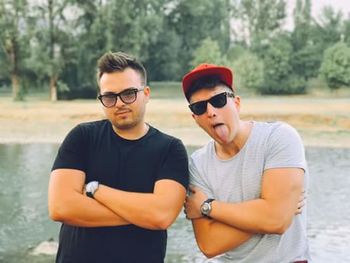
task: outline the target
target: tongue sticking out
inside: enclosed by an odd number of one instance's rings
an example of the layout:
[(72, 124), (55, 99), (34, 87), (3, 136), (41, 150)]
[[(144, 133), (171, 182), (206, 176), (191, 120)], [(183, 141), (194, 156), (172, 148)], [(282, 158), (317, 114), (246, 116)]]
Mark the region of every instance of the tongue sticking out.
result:
[(228, 142), (229, 138), (229, 132), (227, 126), (222, 124), (220, 124), (214, 127), (214, 128), (217, 136), (224, 142)]

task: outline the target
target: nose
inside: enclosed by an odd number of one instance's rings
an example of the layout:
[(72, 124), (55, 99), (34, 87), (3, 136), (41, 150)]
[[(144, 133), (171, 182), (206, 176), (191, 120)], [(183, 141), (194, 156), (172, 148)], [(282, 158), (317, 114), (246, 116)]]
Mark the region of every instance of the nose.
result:
[(123, 107), (125, 104), (121, 99), (119, 95), (117, 98), (117, 100), (115, 106), (115, 107), (120, 108), (118, 107)]
[(215, 117), (216, 115), (216, 110), (214, 106), (213, 106), (209, 103), (207, 103), (207, 113), (208, 117)]

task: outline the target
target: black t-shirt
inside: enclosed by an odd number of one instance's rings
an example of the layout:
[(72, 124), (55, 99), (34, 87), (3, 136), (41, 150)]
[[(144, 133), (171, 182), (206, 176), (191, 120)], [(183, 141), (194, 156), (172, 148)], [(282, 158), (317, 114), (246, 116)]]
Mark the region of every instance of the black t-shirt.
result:
[[(156, 180), (167, 179), (175, 180), (187, 188), (189, 175), (187, 154), (184, 146), (180, 140), (165, 134), (156, 129), (151, 127), (146, 135), (137, 140), (127, 140), (120, 137), (114, 132), (109, 121), (103, 120), (78, 125), (68, 134), (61, 146), (53, 166), (52, 170), (63, 168), (77, 169), (86, 172), (86, 183), (95, 180), (105, 185), (121, 190), (144, 193), (152, 193)], [(82, 262), (86, 263), (93, 262), (125, 262), (129, 263), (136, 262), (163, 262), (165, 257), (167, 234), (165, 230), (149, 230), (133, 225), (110, 227), (99, 227), (93, 228), (79, 227), (62, 224), (59, 237), (59, 247), (56, 262)]]

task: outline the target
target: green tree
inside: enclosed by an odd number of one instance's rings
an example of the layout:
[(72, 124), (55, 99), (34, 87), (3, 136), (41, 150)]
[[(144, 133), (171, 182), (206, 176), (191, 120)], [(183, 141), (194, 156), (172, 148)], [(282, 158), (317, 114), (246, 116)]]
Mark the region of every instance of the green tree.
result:
[(288, 36), (286, 35), (281, 35), (273, 38), (273, 45), (270, 45), (265, 51), (263, 60), (264, 64), (264, 84), (260, 87), (259, 91), (263, 94), (292, 94), (305, 93), (306, 84), (304, 79), (299, 77), (293, 72), (292, 67), (290, 62), (293, 51), (293, 49)]
[(181, 67), (181, 63), (179, 63), (178, 59), (181, 52), (181, 40), (175, 31), (175, 30), (169, 27), (165, 21), (165, 23), (161, 31), (154, 42), (149, 45), (148, 52), (149, 56), (148, 57), (145, 64), (147, 68), (149, 75), (149, 79), (153, 81), (176, 80), (180, 78), (182, 70)]
[(23, 99), (22, 94), (20, 80), (20, 73), (22, 69), (23, 54), (26, 37), (23, 28), (26, 28), (26, 19), (28, 7), (26, 0), (2, 0), (0, 3), (0, 46), (6, 60), (2, 63), (3, 70), (6, 76), (8, 74), (11, 80), (12, 90), (12, 96), (14, 100), (18, 100)]
[(344, 43), (340, 42), (327, 49), (325, 52), (323, 61), (321, 67), (321, 73), (326, 80), (328, 86), (333, 90), (338, 89), (343, 86), (350, 87), (350, 48)]
[(220, 65), (224, 64), (227, 62), (225, 57), (221, 54), (220, 48), (218, 42), (211, 39), (212, 38), (208, 38), (204, 40), (203, 40), (199, 47), (194, 51), (194, 57), (192, 61), (191, 62), (192, 67), (194, 67), (202, 63), (208, 63)]
[(240, 26), (237, 28), (233, 28), (233, 32), (237, 41), (245, 43), (246, 46), (250, 47), (259, 52), (263, 52), (264, 46), (273, 37), (281, 32), (283, 23), (286, 17), (286, 0), (272, 0), (268, 1), (262, 0), (235, 0), (231, 1), (232, 9), (232, 15), (235, 20)]
[[(104, 52), (108, 51), (106, 47), (107, 33), (106, 26), (109, 18), (106, 16), (108, 8), (106, 6), (106, 2), (101, 0), (97, 1), (93, 0), (76, 0), (75, 7), (77, 9), (74, 27), (75, 36), (70, 39), (71, 52), (74, 59), (69, 60), (63, 70), (61, 76), (63, 80), (69, 87), (69, 91), (60, 91), (59, 94), (60, 99), (80, 97), (89, 98), (96, 97), (97, 90), (96, 75), (96, 63), (98, 59)], [(116, 49), (111, 50), (116, 52)]]
[(106, 17), (105, 23), (106, 27), (106, 50), (122, 50), (133, 54), (143, 60), (147, 59), (148, 53), (146, 51), (149, 45), (157, 36), (161, 30), (163, 1), (155, 0), (147, 0), (143, 1), (133, 0), (120, 0), (116, 1), (111, 1), (107, 2), (105, 11)]
[(292, 34), (292, 41), (294, 49), (295, 50), (300, 50), (304, 48), (308, 43), (310, 38), (311, 30), (311, 24), (312, 20), (311, 13), (311, 0), (297, 0), (293, 15), (294, 17), (294, 30)]
[(241, 87), (253, 90), (258, 90), (263, 85), (264, 79), (264, 66), (262, 61), (255, 55), (249, 52), (245, 52), (244, 54), (240, 56), (237, 60), (233, 62), (232, 67), (234, 71), (235, 84)]
[(293, 31), (291, 35), (291, 41), (293, 48), (293, 53), (291, 59), (291, 63), (293, 68), (293, 72), (299, 77), (304, 79), (306, 81), (312, 77), (317, 76), (320, 65), (321, 64), (322, 56), (319, 49), (315, 43), (311, 40), (312, 31), (311, 0), (296, 0), (296, 6), (294, 12), (294, 22), (295, 26)]
[[(340, 41), (343, 30), (343, 15), (341, 11), (336, 12), (333, 7), (329, 6), (325, 6), (322, 10), (320, 17), (318, 19), (314, 19), (313, 22), (314, 26), (312, 28), (312, 40), (315, 44), (320, 46), (320, 50), (324, 51), (327, 48)], [(323, 55), (323, 51), (322, 53), (321, 55)]]
[(175, 30), (176, 34), (180, 37), (181, 43), (181, 53), (179, 53), (178, 62), (180, 65), (181, 70), (180, 75), (181, 76), (191, 68), (191, 62), (194, 56), (194, 52), (201, 44), (204, 39), (210, 38), (218, 42), (222, 53), (226, 52), (229, 47), (230, 39), (230, 19), (229, 15), (230, 9), (228, 0), (219, 0), (215, 1), (209, 0), (194, 0), (192, 1), (182, 0), (172, 1), (171, 2), (173, 6), (169, 13), (170, 26)]
[(58, 88), (67, 88), (67, 86), (60, 77), (64, 68), (72, 58), (72, 47), (73, 49), (72, 40), (74, 38), (75, 18), (70, 18), (67, 14), (70, 4), (68, 0), (61, 0), (55, 1), (51, 0), (47, 0), (39, 3), (34, 7), (37, 16), (35, 37), (31, 40), (31, 53), (30, 58), (27, 59), (27, 64), (30, 64), (32, 69), (41, 81), (48, 81), (49, 85), (49, 97), (51, 101), (56, 101), (57, 99)]

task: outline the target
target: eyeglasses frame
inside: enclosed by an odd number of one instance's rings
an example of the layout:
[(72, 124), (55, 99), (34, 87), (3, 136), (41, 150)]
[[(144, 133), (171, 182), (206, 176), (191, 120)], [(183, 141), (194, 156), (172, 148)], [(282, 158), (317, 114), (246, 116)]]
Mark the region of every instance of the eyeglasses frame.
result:
[[(140, 89), (132, 87), (125, 89), (118, 93), (111, 93), (113, 92), (106, 94), (101, 94), (97, 97), (100, 101), (103, 106), (107, 108), (111, 108), (115, 106), (118, 100), (118, 96), (119, 97), (121, 101), (125, 104), (130, 104), (134, 103), (137, 99), (137, 94), (139, 91), (143, 91), (145, 88), (146, 87), (138, 88)], [(135, 99), (131, 102), (126, 102), (122, 99), (121, 95), (128, 91), (134, 91), (135, 93)], [(114, 97), (115, 101), (113, 105), (107, 107), (103, 102), (103, 97), (107, 97), (105, 96), (110, 96)]]

